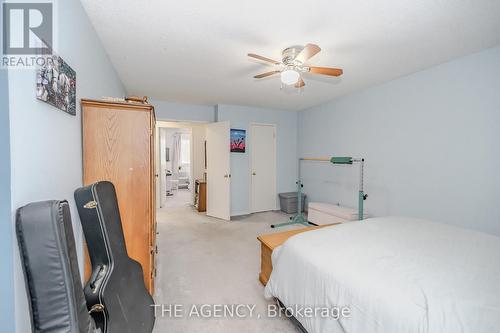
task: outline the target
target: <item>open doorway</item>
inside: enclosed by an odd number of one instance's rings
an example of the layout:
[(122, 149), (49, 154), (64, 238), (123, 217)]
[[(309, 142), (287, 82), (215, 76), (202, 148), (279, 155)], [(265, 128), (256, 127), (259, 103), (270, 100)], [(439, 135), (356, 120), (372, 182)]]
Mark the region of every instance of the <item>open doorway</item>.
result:
[(157, 207), (161, 209), (190, 206), (194, 206), (195, 202), (195, 186), (196, 182), (205, 179), (205, 155), (204, 151), (205, 139), (205, 127), (204, 123), (172, 122), (158, 121), (156, 135), (157, 135), (156, 156), (157, 160), (156, 167), (157, 180), (156, 183), (156, 195)]
[(191, 206), (199, 213), (226, 220), (230, 220), (231, 184), (230, 159), (230, 122), (219, 122), (209, 123), (156, 121), (156, 206), (161, 210)]
[(160, 207), (165, 208), (189, 205), (191, 201), (192, 176), (191, 175), (191, 128), (160, 128), (160, 156), (161, 174), (160, 184), (161, 190)]

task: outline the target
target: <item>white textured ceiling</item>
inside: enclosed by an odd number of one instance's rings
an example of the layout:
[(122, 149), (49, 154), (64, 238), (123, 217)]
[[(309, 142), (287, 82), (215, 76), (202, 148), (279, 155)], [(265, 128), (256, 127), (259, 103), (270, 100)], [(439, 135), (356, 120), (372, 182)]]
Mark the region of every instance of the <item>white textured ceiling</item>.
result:
[[(319, 0), (315, 1), (229, 0), (81, 0), (129, 94), (149, 96), (156, 99), (199, 104), (237, 104), (289, 110), (301, 110), (349, 93), (471, 53), (500, 44), (500, 0)], [(251, 77), (272, 68), (247, 58), (246, 54), (252, 52), (280, 60), (280, 51), (289, 45), (317, 43), (323, 50), (308, 63), (314, 66), (327, 66), (344, 68), (344, 74), (340, 79), (310, 74), (303, 75), (307, 86), (301, 93), (280, 90), (280, 76), (258, 80)]]

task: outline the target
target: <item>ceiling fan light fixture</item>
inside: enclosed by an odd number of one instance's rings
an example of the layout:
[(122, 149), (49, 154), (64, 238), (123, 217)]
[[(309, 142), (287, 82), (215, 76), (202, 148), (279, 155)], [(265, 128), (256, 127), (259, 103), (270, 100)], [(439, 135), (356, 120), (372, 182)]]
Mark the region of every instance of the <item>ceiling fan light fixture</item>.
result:
[(281, 80), (283, 84), (288, 85), (293, 85), (297, 83), (300, 77), (300, 75), (296, 70), (290, 69), (286, 69), (281, 72)]
[(281, 61), (278, 61), (252, 53), (248, 53), (248, 57), (271, 64), (275, 65), (274, 70), (259, 74), (254, 76), (255, 79), (260, 79), (272, 76), (276, 74), (280, 74), (281, 84), (282, 89), (288, 86), (292, 86), (298, 89), (302, 89), (306, 84), (302, 77), (302, 73), (321, 74), (323, 75), (337, 77), (342, 75), (344, 71), (340, 68), (322, 67), (311, 66), (307, 64), (309, 60), (321, 51), (321, 48), (317, 45), (309, 43), (304, 46), (299, 45), (288, 47), (282, 51), (282, 57)]

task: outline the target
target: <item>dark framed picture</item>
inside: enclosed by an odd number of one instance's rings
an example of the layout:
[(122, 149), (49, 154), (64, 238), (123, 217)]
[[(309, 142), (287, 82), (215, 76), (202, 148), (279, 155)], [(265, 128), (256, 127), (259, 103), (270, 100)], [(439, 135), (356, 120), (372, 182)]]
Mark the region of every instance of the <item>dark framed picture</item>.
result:
[(245, 153), (246, 143), (246, 130), (238, 129), (231, 129), (230, 132), (230, 151), (236, 153)]
[(66, 112), (72, 115), (76, 115), (76, 72), (59, 56), (55, 54), (44, 55), (44, 64), (37, 69), (37, 99), (38, 99), (56, 107), (61, 110)]

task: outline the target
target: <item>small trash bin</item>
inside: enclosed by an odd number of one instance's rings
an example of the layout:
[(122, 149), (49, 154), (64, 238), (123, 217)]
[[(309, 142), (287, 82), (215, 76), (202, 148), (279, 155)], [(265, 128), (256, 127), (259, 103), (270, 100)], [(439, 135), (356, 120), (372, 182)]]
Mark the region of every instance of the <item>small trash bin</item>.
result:
[[(285, 193), (281, 193), (279, 194), (281, 211), (282, 211), (288, 214), (292, 214), (297, 213), (297, 192), (287, 192)], [(305, 202), (306, 196), (303, 192), (302, 195), (302, 212), (304, 212), (305, 208)]]

